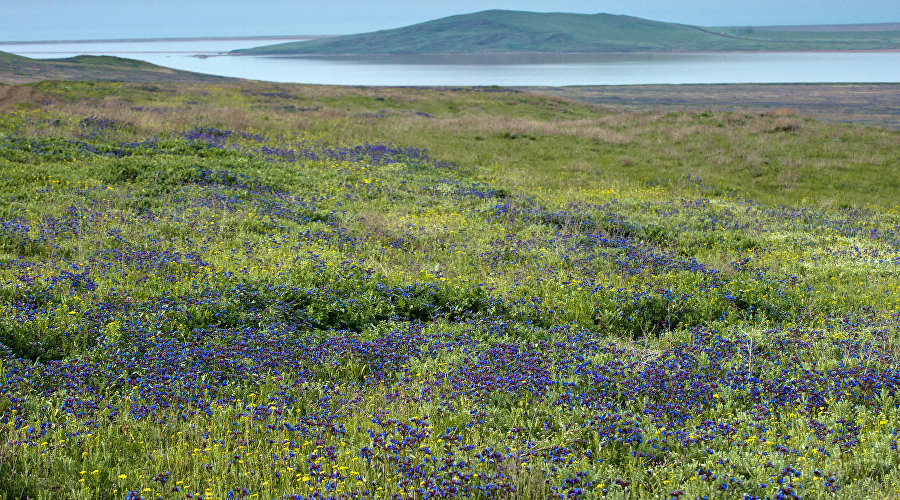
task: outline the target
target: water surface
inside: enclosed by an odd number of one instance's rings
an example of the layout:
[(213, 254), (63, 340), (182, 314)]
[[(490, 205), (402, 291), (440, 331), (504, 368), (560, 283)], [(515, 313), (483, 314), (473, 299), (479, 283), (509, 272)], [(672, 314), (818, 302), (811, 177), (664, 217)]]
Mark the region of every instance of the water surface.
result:
[(354, 85), (404, 85), (459, 86), (477, 85), (536, 86), (717, 83), (743, 83), (900, 82), (900, 52), (726, 53), (522, 55), (371, 56), (342, 58), (230, 56), (225, 54), (230, 50), (280, 42), (276, 40), (191, 40), (184, 41), (30, 44), (0, 44), (0, 50), (37, 58), (70, 57), (77, 54), (114, 55), (138, 59), (173, 68), (218, 75), (279, 82)]

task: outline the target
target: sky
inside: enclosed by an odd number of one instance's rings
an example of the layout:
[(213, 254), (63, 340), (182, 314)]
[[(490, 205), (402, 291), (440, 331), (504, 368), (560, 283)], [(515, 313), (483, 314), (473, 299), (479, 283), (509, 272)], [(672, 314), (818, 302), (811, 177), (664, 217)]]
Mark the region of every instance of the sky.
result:
[(398, 27), (447, 16), (488, 9), (623, 14), (655, 20), (707, 26), (731, 26), (900, 22), (900, 0), (630, 0), (561, 0), (555, 1), (515, 0), (389, 0), (367, 1), (333, 0), (326, 1), (286, 0), (0, 0), (0, 40), (7, 41), (163, 37), (346, 34)]

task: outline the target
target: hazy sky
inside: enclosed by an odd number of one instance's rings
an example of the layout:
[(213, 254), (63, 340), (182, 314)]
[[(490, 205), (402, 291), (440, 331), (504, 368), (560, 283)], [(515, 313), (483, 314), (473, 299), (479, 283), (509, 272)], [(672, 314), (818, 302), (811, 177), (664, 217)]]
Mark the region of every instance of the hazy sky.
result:
[(485, 0), (389, 0), (367, 1), (333, 0), (327, 1), (251, 0), (0, 0), (0, 40), (92, 39), (98, 38), (319, 34), (344, 34), (396, 27), (446, 16), (494, 8), (540, 11), (625, 14), (657, 20), (709, 26), (900, 22), (900, 0), (648, 0), (644, 1), (624, 0), (497, 1)]

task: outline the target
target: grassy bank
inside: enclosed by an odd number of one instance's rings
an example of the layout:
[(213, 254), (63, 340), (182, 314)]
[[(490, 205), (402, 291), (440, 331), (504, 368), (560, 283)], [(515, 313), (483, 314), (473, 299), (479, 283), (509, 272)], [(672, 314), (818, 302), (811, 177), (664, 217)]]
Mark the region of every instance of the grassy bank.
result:
[(47, 82), (34, 86), (39, 97), (0, 116), (0, 306), (0, 372), (0, 493), (8, 498), (412, 498), (460, 496), (660, 498), (665, 496), (850, 498), (897, 495), (898, 375), (900, 209), (897, 205), (898, 131), (822, 123), (783, 113), (615, 112), (578, 102), (495, 89), (350, 88), (256, 84), (209, 86)]
[(108, 81), (148, 82), (207, 83), (222, 83), (235, 80), (229, 78), (173, 69), (133, 59), (110, 56), (89, 56), (83, 55), (58, 59), (35, 59), (4, 52), (0, 52), (0, 82), (18, 84), (49, 80)]

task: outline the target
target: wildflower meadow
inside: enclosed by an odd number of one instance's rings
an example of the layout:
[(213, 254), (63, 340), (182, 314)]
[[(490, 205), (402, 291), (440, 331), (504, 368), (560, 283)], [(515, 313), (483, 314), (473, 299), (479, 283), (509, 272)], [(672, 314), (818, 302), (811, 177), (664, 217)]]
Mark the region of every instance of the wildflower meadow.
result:
[(900, 133), (882, 128), (822, 123), (787, 113), (620, 113), (570, 101), (494, 89), (364, 89), (255, 84), (208, 86), (49, 82), (35, 86), (44, 100), (2, 111), (0, 124), (0, 498), (94, 499), (755, 498), (900, 498), (900, 205)]

